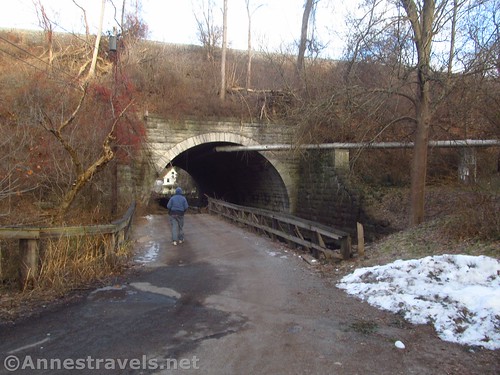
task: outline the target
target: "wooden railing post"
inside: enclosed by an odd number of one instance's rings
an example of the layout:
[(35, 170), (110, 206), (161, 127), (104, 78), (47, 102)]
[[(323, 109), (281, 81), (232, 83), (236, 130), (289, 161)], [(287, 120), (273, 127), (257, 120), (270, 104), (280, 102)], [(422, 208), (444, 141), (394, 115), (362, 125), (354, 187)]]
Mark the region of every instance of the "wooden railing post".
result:
[(19, 266), (20, 274), (20, 284), (22, 289), (30, 286), (34, 286), (39, 270), (39, 239), (19, 239), (20, 263), (20, 268)]
[(347, 236), (341, 240), (341, 253), (344, 260), (346, 260), (350, 259), (351, 255), (351, 237), (349, 236)]
[(360, 257), (364, 257), (365, 253), (364, 236), (364, 229), (362, 224), (358, 222), (357, 223), (357, 228), (358, 248), (358, 256)]

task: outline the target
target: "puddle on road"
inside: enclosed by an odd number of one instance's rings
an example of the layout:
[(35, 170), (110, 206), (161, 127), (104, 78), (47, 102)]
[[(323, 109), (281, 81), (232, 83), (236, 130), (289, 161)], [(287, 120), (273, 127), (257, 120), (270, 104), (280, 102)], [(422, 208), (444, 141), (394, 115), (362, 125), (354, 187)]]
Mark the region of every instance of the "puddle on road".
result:
[(107, 301), (111, 302), (124, 301), (128, 296), (136, 295), (140, 292), (144, 292), (151, 293), (177, 300), (181, 299), (181, 294), (171, 288), (155, 286), (147, 282), (134, 282), (127, 285), (115, 285), (103, 287), (95, 290), (90, 293), (87, 300), (94, 301)]
[(143, 254), (139, 254), (139, 255), (135, 257), (134, 261), (141, 264), (150, 263), (156, 261), (158, 257), (160, 247), (159, 243), (151, 241), (148, 244), (148, 246)]
[(147, 282), (134, 282), (129, 285), (140, 291), (153, 293), (177, 299), (180, 299), (181, 295), (181, 294), (174, 290), (170, 288), (164, 287), (159, 287), (151, 284)]
[(115, 285), (111, 286), (108, 286), (96, 289), (89, 294), (88, 299), (93, 301), (102, 300), (116, 301), (125, 299), (128, 295), (136, 294), (137, 292), (129, 289), (124, 285)]

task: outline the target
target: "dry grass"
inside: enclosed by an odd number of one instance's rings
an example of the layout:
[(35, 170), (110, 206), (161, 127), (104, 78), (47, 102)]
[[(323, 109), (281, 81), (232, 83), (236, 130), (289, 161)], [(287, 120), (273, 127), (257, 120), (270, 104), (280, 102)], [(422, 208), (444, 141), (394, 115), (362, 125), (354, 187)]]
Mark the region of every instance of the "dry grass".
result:
[(448, 235), (443, 228), (448, 219), (436, 219), (412, 228), (406, 229), (387, 236), (382, 239), (370, 244), (365, 247), (365, 257), (356, 256), (350, 260), (339, 264), (325, 264), (321, 266), (321, 272), (328, 277), (339, 278), (351, 272), (356, 268), (387, 264), (399, 259), (405, 260), (422, 258), (427, 256), (447, 254), (482, 255), (500, 259), (500, 240), (483, 240), (475, 238), (461, 239)]
[(36, 281), (36, 288), (43, 289), (50, 289), (62, 295), (69, 290), (90, 284), (107, 277), (120, 269), (121, 265), (125, 264), (128, 258), (128, 248), (121, 249), (111, 257), (107, 256), (103, 247), (103, 239), (90, 237), (74, 237), (70, 238), (63, 238), (53, 241), (49, 241), (46, 246), (42, 258), (40, 271)]
[(432, 255), (451, 254), (484, 255), (500, 259), (500, 196), (498, 192), (498, 181), (488, 181), (488, 183), (471, 186), (453, 184), (442, 186), (432, 186), (428, 188), (426, 198), (426, 222), (413, 228), (407, 228), (407, 205), (402, 203), (407, 199), (409, 193), (407, 188), (392, 188), (378, 191), (378, 195), (370, 197), (368, 211), (379, 219), (389, 222), (396, 232), (366, 246), (365, 257), (361, 258), (355, 257), (350, 261), (332, 265), (323, 265), (323, 272), (331, 276), (341, 276), (352, 271), (354, 268), (371, 266), (390, 263), (398, 259), (414, 259)]
[(41, 256), (41, 266), (38, 274), (31, 285), (25, 285), (20, 291), (17, 284), (13, 283), (0, 287), (0, 322), (11, 321), (24, 315), (29, 315), (32, 311), (44, 305), (70, 296), (75, 290), (88, 289), (110, 278), (123, 272), (128, 263), (130, 255), (130, 246), (124, 246), (112, 254), (106, 254), (103, 239), (87, 236), (83, 237), (64, 238), (48, 241), (43, 244), (43, 250)]

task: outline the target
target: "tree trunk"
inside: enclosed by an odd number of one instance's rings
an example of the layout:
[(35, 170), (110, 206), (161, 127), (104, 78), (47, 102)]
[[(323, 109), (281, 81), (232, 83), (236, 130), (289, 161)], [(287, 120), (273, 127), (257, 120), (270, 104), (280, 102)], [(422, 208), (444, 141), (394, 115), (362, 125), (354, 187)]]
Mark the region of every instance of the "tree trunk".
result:
[(72, 188), (67, 192), (63, 198), (58, 210), (58, 216), (62, 216), (69, 208), (82, 188), (91, 180), (93, 176), (99, 172), (114, 158), (114, 154), (112, 150), (110, 145), (111, 137), (111, 132), (106, 139), (103, 144), (103, 150), (100, 158), (96, 161), (78, 176)]
[(448, 80), (451, 78), (452, 74), (453, 64), (453, 60), (455, 52), (456, 27), (457, 22), (458, 2), (457, 0), (454, 0), (453, 12), (451, 30), (450, 50), (449, 55), (448, 66), (447, 70), (448, 76)]
[(416, 103), (416, 116), (417, 124), (411, 178), (410, 207), (410, 225), (417, 225), (424, 221), (425, 190), (427, 165), (429, 134), (431, 116), (430, 69), (430, 61), (432, 42), (435, 5), (435, 0), (424, 0), (422, 8), (418, 8), (414, 0), (401, 0), (413, 30), (415, 44), (418, 56), (417, 68), (418, 84), (418, 93)]
[(100, 42), (102, 31), (104, 14), (105, 8), (105, 4), (106, 0), (102, 0), (101, 7), (101, 11), (98, 30), (97, 32), (95, 44), (94, 48), (92, 61), (87, 79), (91, 79), (94, 75), (97, 61), (98, 53)]
[(123, 0), (122, 4), (121, 19), (120, 26), (122, 36), (124, 32), (125, 14), (126, 0)]
[(245, 86), (247, 93), (251, 86), (251, 71), (252, 55), (251, 34), (251, 16), (249, 0), (246, 0), (246, 5), (248, 21), (248, 30), (247, 57), (247, 65), (246, 86)]
[(221, 100), (224, 101), (225, 100), (226, 86), (226, 63), (227, 41), (227, 0), (224, 0), (223, 15), (223, 30), (222, 43), (221, 66), (221, 82), (220, 93), (219, 95)]
[(304, 62), (307, 39), (308, 26), (311, 12), (314, 4), (314, 0), (306, 0), (302, 19), (301, 32), (297, 61), (297, 71), (299, 75), (302, 73), (304, 66)]
[(417, 117), (417, 129), (415, 139), (413, 162), (411, 174), (411, 192), (410, 211), (411, 209), (410, 225), (417, 225), (424, 221), (425, 205), (425, 192), (427, 165), (430, 121), (429, 90), (429, 84), (425, 83), (421, 88), (420, 96), (420, 100)]

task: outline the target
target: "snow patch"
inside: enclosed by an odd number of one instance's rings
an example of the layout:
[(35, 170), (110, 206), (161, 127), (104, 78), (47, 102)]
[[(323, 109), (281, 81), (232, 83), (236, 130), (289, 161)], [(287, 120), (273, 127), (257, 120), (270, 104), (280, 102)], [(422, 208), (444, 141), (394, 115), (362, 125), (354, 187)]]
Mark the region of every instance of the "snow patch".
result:
[(481, 346), (493, 350), (500, 348), (500, 262), (496, 259), (484, 256), (452, 255), (442, 255), (404, 261), (400, 259), (388, 265), (361, 268), (342, 278), (336, 286), (378, 308), (401, 314), (410, 322), (416, 324), (432, 323), (441, 339), (447, 341), (467, 345)]

